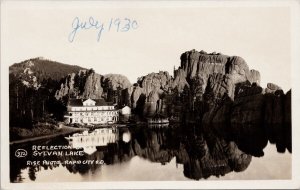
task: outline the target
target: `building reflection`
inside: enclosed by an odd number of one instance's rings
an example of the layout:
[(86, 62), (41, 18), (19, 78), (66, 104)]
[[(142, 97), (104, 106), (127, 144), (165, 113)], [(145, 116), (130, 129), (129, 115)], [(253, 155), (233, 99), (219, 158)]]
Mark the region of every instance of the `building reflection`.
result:
[(82, 133), (76, 133), (71, 136), (65, 138), (69, 141), (69, 145), (74, 149), (83, 148), (83, 149), (85, 153), (90, 155), (98, 150), (95, 148), (98, 146), (106, 146), (110, 143), (116, 143), (117, 140), (118, 142), (118, 132), (117, 128), (102, 128), (98, 129), (95, 129), (93, 132), (85, 131)]
[(83, 150), (86, 154), (83, 156), (73, 156), (69, 155), (63, 157), (63, 160), (72, 160), (81, 161), (81, 163), (71, 164), (62, 164), (67, 168), (69, 172), (74, 173), (79, 173), (82, 175), (93, 174), (96, 172), (100, 172), (103, 165), (95, 162), (91, 164), (82, 164), (84, 160), (103, 161), (107, 165), (113, 164), (121, 162), (128, 161), (134, 155), (133, 151), (127, 149), (132, 146), (129, 144), (131, 136), (129, 129), (122, 129), (121, 132), (118, 128), (112, 127), (104, 128), (96, 129), (90, 132), (85, 130), (83, 133), (78, 133), (68, 137), (66, 137), (70, 146), (77, 149), (79, 148), (83, 148)]
[[(62, 164), (66, 160), (103, 160), (106, 166), (121, 163), (125, 163), (135, 156), (146, 159), (146, 160), (164, 165), (168, 163), (174, 158), (176, 159), (176, 164), (183, 164), (183, 175), (188, 178), (197, 180), (209, 178), (211, 176), (223, 176), (231, 172), (241, 172), (247, 169), (254, 155), (253, 151), (262, 151), (261, 146), (254, 147), (250, 152), (245, 149), (240, 149), (239, 141), (235, 141), (215, 131), (222, 128), (207, 127), (205, 128), (194, 125), (187, 125), (185, 126), (139, 126), (124, 128), (103, 128), (92, 131), (87, 131), (67, 137), (58, 137), (41, 143), (41, 145), (70, 145), (73, 149), (82, 148), (85, 152), (84, 156), (69, 155), (48, 157), (49, 160), (60, 160)], [(26, 166), (26, 160), (41, 160), (46, 158), (40, 157), (32, 157), (32, 152), (30, 152), (31, 144), (21, 146), (28, 151), (28, 157), (24, 158), (17, 158), (11, 155), (11, 182), (22, 182), (24, 175), (20, 171), (27, 168), (29, 172), (29, 177), (32, 181), (37, 180), (36, 172), (40, 172), (41, 168), (45, 169), (52, 169), (56, 167), (65, 167), (71, 173), (83, 175), (93, 175), (100, 172), (103, 165), (99, 164), (71, 164), (31, 166)], [(20, 147), (14, 146), (11, 152)]]

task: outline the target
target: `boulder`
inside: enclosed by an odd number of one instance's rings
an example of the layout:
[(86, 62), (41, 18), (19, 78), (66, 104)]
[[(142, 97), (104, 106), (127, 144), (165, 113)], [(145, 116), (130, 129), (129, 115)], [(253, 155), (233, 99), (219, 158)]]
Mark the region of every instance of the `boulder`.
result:
[(277, 85), (272, 83), (268, 83), (266, 88), (265, 89), (265, 93), (274, 93), (278, 90), (283, 90)]
[(248, 79), (252, 85), (252, 83), (253, 83), (257, 83), (255, 84), (260, 85), (260, 79), (261, 81), (260, 72), (256, 70), (251, 69), (253, 70), (250, 70), (249, 77), (248, 75)]

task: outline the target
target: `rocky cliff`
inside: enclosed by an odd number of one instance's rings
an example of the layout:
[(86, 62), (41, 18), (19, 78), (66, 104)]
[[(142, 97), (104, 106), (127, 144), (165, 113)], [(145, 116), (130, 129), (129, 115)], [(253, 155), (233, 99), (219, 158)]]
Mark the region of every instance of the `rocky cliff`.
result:
[[(74, 96), (80, 98), (103, 98), (121, 105), (130, 105), (134, 110), (134, 112), (146, 117), (150, 117), (158, 113), (162, 113), (168, 116), (172, 115), (171, 110), (175, 110), (174, 103), (176, 103), (175, 99), (182, 99), (176, 104), (182, 104), (182, 109), (189, 110), (192, 112), (200, 110), (202, 116), (206, 108), (203, 107), (199, 108), (199, 105), (204, 105), (201, 101), (208, 103), (210, 110), (225, 95), (234, 100), (236, 86), (244, 82), (254, 83), (259, 85), (260, 79), (260, 75), (258, 71), (250, 70), (247, 64), (243, 58), (236, 56), (229, 56), (218, 53), (208, 53), (201, 51), (192, 50), (181, 54), (181, 63), (178, 69), (174, 69), (174, 74), (173, 78), (168, 72), (161, 71), (157, 73), (149, 73), (148, 75), (140, 77), (135, 85), (131, 85), (127, 78), (121, 75), (112, 74), (103, 76), (93, 73), (81, 74), (79, 78), (77, 75), (71, 74), (60, 87), (56, 94), (56, 98), (60, 99), (65, 96)], [(80, 81), (84, 84), (82, 88), (76, 86)], [(189, 111), (184, 118), (189, 119), (194, 116), (189, 115)]]
[(55, 96), (56, 100), (61, 100), (65, 97), (72, 98), (86, 98), (99, 99), (103, 98), (109, 101), (123, 105), (131, 105), (130, 98), (133, 88), (127, 77), (122, 75), (116, 74), (101, 75), (96, 73), (91, 69), (89, 70), (81, 70), (77, 73), (70, 74), (65, 78), (63, 83), (61, 83), (60, 88), (56, 91)]
[[(291, 151), (291, 122), (290, 95), (290, 91), (285, 95), (279, 86), (272, 83), (268, 83), (265, 89), (259, 86), (261, 77), (259, 72), (255, 70), (250, 70), (245, 60), (237, 56), (230, 56), (214, 53), (209, 54), (203, 51), (198, 52), (194, 50), (181, 54), (181, 64), (179, 70), (183, 70), (187, 82), (192, 86), (193, 79), (197, 77), (202, 79), (203, 97), (204, 104), (198, 104), (199, 106), (208, 105), (204, 112), (196, 114), (203, 114), (201, 121), (204, 127), (213, 126), (217, 129), (222, 129), (221, 135), (235, 140), (240, 148), (254, 155), (259, 156), (263, 155), (262, 149), (267, 145), (268, 139), (271, 143), (275, 143), (279, 152), (283, 152), (287, 149)], [(197, 105), (193, 93), (189, 92), (188, 97), (184, 100), (189, 104)], [(191, 106), (185, 106), (191, 111), (196, 109), (190, 110)]]
[[(225, 95), (234, 100), (235, 90), (236, 85), (246, 82), (253, 83), (259, 85), (260, 81), (260, 75), (258, 71), (254, 70), (250, 70), (247, 64), (243, 58), (236, 56), (229, 56), (218, 53), (213, 53), (209, 54), (203, 51), (192, 50), (182, 54), (180, 58), (181, 59), (181, 63), (178, 69), (174, 69), (174, 77), (170, 77), (167, 72), (152, 73), (140, 78), (138, 82), (139, 89), (141, 94), (146, 97), (146, 101), (142, 103), (148, 107), (144, 113), (147, 115), (153, 115), (154, 113), (161, 112), (161, 110), (157, 110), (156, 106), (157, 98), (154, 102), (149, 100), (150, 92), (155, 92), (159, 89), (161, 90), (161, 94), (165, 94), (184, 97), (181, 103), (185, 108), (192, 111), (196, 109), (197, 101), (205, 97), (205, 101), (209, 103), (211, 107)], [(136, 97), (136, 91), (133, 100), (133, 105), (136, 105), (137, 99), (140, 97)], [(163, 103), (168, 101), (163, 96), (159, 96)], [(148, 109), (150, 113), (146, 113)], [(196, 92), (195, 89), (199, 89)], [(189, 118), (188, 114), (186, 117)]]
[[(283, 152), (287, 149), (291, 152), (291, 92), (284, 94), (280, 87), (272, 83), (268, 83), (266, 89), (259, 86), (261, 77), (259, 71), (254, 70), (250, 70), (245, 60), (238, 56), (229, 56), (218, 53), (208, 53), (201, 51), (192, 50), (184, 53), (180, 56), (181, 62), (179, 68), (174, 70), (174, 74), (173, 78), (168, 72), (149, 73), (148, 75), (139, 78), (136, 84), (131, 85), (126, 77), (119, 75), (113, 75), (101, 76), (95, 73), (81, 73), (81, 80), (76, 79), (76, 75), (71, 74), (62, 85), (56, 96), (60, 97), (72, 94), (80, 97), (89, 98), (99, 98), (103, 97), (108, 100), (113, 101), (122, 105), (130, 105), (135, 113), (142, 118), (151, 117), (158, 113), (162, 114), (181, 122), (193, 122), (202, 123), (203, 127), (213, 126), (225, 139), (234, 140), (240, 148), (254, 155), (259, 156), (263, 155), (262, 149), (267, 145), (268, 141), (276, 144), (278, 151)], [(81, 92), (75, 84), (81, 81), (85, 84)]]
[(87, 76), (84, 89), (82, 96), (83, 98), (100, 99), (102, 97), (103, 89), (101, 85), (101, 78), (102, 76), (98, 74), (94, 73), (91, 73)]
[[(194, 50), (183, 53), (181, 56), (181, 63), (180, 68), (183, 70), (188, 81), (196, 76), (202, 78), (204, 82), (202, 87), (205, 88), (208, 82), (211, 75), (216, 75), (220, 76), (225, 75), (224, 77), (228, 79), (231, 83), (236, 84), (250, 79), (250, 82), (256, 81), (255, 82), (259, 81), (259, 72), (253, 70), (250, 72), (247, 64), (243, 58), (236, 56), (229, 56), (218, 53), (213, 53), (209, 54), (203, 51), (198, 52)], [(230, 87), (227, 88), (228, 91), (233, 91)]]
[[(200, 128), (212, 127), (225, 139), (234, 140), (241, 149), (257, 156), (263, 155), (262, 149), (269, 141), (276, 144), (278, 151), (292, 150), (291, 143), (291, 91), (285, 94), (280, 87), (275, 84), (269, 83), (265, 88), (260, 86), (261, 77), (259, 71), (251, 70), (245, 60), (238, 56), (230, 56), (219, 53), (208, 53), (201, 51), (192, 50), (184, 53), (180, 56), (180, 66), (174, 70), (173, 76), (164, 71), (153, 72), (139, 78), (133, 86), (125, 76), (117, 74), (99, 75), (92, 69), (88, 70), (77, 67), (70, 67), (62, 65), (64, 71), (72, 71), (61, 80), (54, 82), (50, 80), (41, 82), (39, 76), (33, 77), (33, 72), (46, 72), (33, 59), (24, 63), (13, 65), (10, 69), (10, 85), (13, 108), (18, 108), (20, 100), (18, 97), (21, 91), (12, 89), (20, 86), (32, 89), (34, 93), (51, 86), (51, 96), (55, 97), (55, 104), (50, 104), (55, 113), (56, 101), (66, 103), (67, 98), (102, 98), (115, 103), (121, 107), (127, 105), (133, 109), (133, 113), (139, 116), (139, 119), (145, 119), (158, 113), (168, 117), (173, 121), (184, 123), (198, 123)], [(28, 103), (26, 114), (32, 118), (39, 117), (44, 113), (37, 116), (34, 115), (41, 112), (42, 106), (35, 112)], [(58, 63), (46, 61), (48, 67), (55, 65), (55, 73), (59, 71)], [(45, 92), (41, 102), (45, 100), (52, 101), (49, 97), (50, 95)], [(20, 83), (13, 82), (17, 75), (22, 75)], [(33, 97), (28, 102), (32, 101)]]

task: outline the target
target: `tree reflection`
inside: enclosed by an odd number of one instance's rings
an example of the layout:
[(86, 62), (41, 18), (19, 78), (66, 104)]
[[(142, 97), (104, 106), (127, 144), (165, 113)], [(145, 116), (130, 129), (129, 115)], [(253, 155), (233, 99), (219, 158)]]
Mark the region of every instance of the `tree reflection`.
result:
[[(222, 132), (216, 133), (216, 130), (222, 130), (225, 126), (204, 126), (191, 125), (165, 126), (166, 127), (159, 126), (155, 127), (139, 126), (128, 128), (122, 128), (117, 131), (115, 141), (110, 141), (96, 146), (96, 151), (90, 154), (86, 153), (82, 156), (67, 155), (61, 156), (51, 156), (47, 157), (48, 160), (59, 161), (63, 164), (58, 164), (34, 166), (26, 166), (27, 160), (44, 160), (44, 157), (33, 157), (30, 149), (32, 144), (22, 145), (22, 148), (28, 150), (28, 156), (25, 158), (17, 158), (11, 153), (11, 170), (10, 177), (12, 182), (22, 182), (21, 174), (21, 170), (28, 168), (28, 178), (33, 181), (37, 180), (36, 175), (41, 169), (45, 170), (60, 167), (65, 167), (69, 173), (84, 175), (92, 175), (101, 171), (102, 165), (95, 162), (92, 164), (83, 164), (82, 162), (86, 160), (104, 161), (106, 165), (110, 165), (127, 162), (135, 155), (153, 162), (164, 164), (169, 163), (174, 157), (176, 160), (176, 164), (183, 164), (183, 175), (194, 180), (206, 179), (212, 176), (223, 176), (230, 172), (241, 172), (247, 169), (252, 159), (252, 155), (257, 155), (253, 152), (261, 151), (265, 147), (252, 143), (252, 149), (244, 148), (240, 149), (243, 143), (239, 140), (235, 142), (233, 138), (228, 138), (227, 134)], [(62, 136), (40, 143), (40, 145), (70, 145), (70, 143)], [(82, 161), (81, 163), (71, 164), (65, 164), (64, 161)], [(11, 147), (12, 153), (19, 147), (13, 146)], [(124, 136), (130, 137), (123, 140)]]

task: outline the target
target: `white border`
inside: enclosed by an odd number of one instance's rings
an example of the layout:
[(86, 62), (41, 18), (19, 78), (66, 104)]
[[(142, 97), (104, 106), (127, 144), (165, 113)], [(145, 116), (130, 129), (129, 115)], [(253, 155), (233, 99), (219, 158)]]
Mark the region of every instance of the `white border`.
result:
[[(292, 180), (242, 180), (212, 181), (193, 181), (185, 182), (181, 181), (173, 182), (164, 181), (146, 182), (135, 181), (127, 182), (101, 182), (55, 183), (25, 183), (17, 184), (9, 182), (9, 161), (8, 117), (8, 65), (9, 63), (3, 63), (1, 57), (1, 189), (55, 189), (72, 189), (97, 189), (101, 188), (110, 189), (157, 189), (195, 189), (203, 188), (207, 189), (214, 188), (230, 189), (243, 188), (248, 188), (260, 189), (264, 188), (281, 189), (300, 189), (300, 156), (299, 158), (300, 142), (299, 137), (300, 131), (300, 127), (299, 117), (300, 109), (299, 105), (300, 101), (299, 80), (300, 48), (300, 0), (278, 1), (226, 1), (221, 1), (142, 1), (110, 1), (90, 1), (81, 5), (82, 8), (91, 6), (98, 6), (100, 2), (102, 7), (112, 7), (116, 5), (124, 7), (154, 7), (196, 7), (194, 6), (205, 7), (277, 7), (286, 6), (291, 8), (291, 43), (292, 91), (292, 143), (293, 141), (292, 168)], [(12, 3), (17, 3), (21, 8), (23, 3), (29, 4), (33, 7), (37, 8), (47, 1), (13, 1)], [(75, 7), (80, 3), (84, 3), (79, 1), (64, 1), (63, 3), (69, 8)], [(1, 0), (1, 10), (8, 1)], [(61, 2), (52, 0), (52, 4), (62, 3)], [(5, 45), (1, 42), (1, 53)], [(6, 26), (1, 25), (1, 29)], [(3, 16), (1, 12), (1, 18)], [(1, 38), (3, 37), (1, 32)]]

